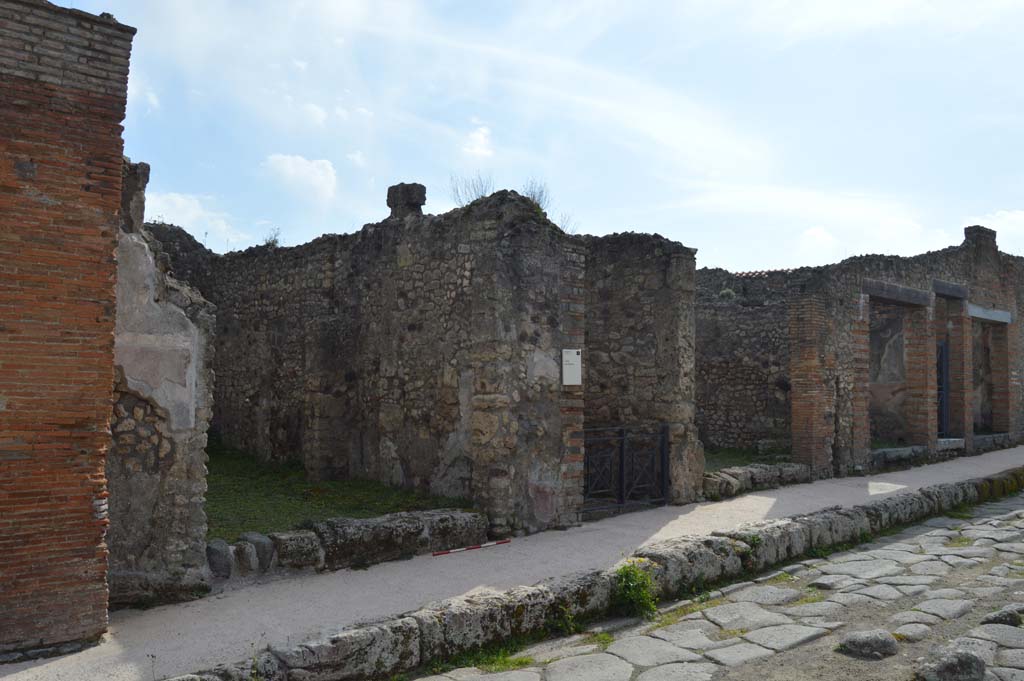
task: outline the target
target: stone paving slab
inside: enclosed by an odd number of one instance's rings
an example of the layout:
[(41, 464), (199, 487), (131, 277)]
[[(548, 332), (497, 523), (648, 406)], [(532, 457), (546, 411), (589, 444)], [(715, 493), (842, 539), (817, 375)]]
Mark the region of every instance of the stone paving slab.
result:
[[(920, 651), (965, 650), (990, 666), (986, 680), (1014, 679), (1024, 672), (1024, 628), (1002, 624), (978, 624), (982, 618), (1011, 621), (1024, 606), (1011, 603), (1024, 597), (1003, 597), (1019, 580), (1003, 577), (1024, 566), (1011, 564), (1018, 554), (999, 553), (979, 544), (1007, 534), (1001, 531), (1010, 520), (996, 520), (979, 515), (970, 526), (974, 538), (958, 529), (929, 529), (925, 524), (902, 531), (886, 550), (877, 542), (842, 553), (837, 561), (826, 559), (753, 578), (705, 596), (708, 606), (699, 599), (684, 603), (694, 611), (667, 625), (630, 622), (615, 631), (616, 640), (599, 654), (584, 636), (573, 639), (574, 645), (547, 649), (554, 655), (579, 654), (547, 664), (542, 674), (543, 681), (585, 681), (611, 679), (654, 681), (723, 681), (738, 673), (740, 679), (759, 681), (764, 671), (778, 668), (768, 658), (795, 655), (814, 649), (814, 659), (845, 655), (836, 649), (840, 640), (878, 640), (880, 648), (847, 645), (847, 654), (857, 654), (857, 664), (888, 664), (875, 661), (908, 646), (926, 646)], [(1012, 510), (1011, 522), (1024, 522), (1024, 495), (1001, 507)], [(936, 639), (938, 631), (955, 632), (946, 643)], [(945, 560), (967, 561), (955, 571)], [(486, 677), (486, 681), (521, 681), (517, 678)], [(939, 523), (950, 528), (967, 527), (961, 522)], [(943, 574), (914, 574), (935, 568)], [(837, 671), (845, 663), (835, 657)], [(989, 512), (989, 507), (979, 507), (978, 514)], [(672, 607), (665, 607), (666, 618), (672, 615)]]
[(777, 651), (787, 650), (801, 644), (809, 642), (828, 634), (828, 629), (818, 628), (800, 625), (781, 625), (759, 629), (743, 635), (743, 638), (752, 643)]
[(791, 618), (782, 614), (766, 610), (757, 604), (742, 603), (731, 603), (706, 609), (703, 613), (706, 618), (724, 629), (739, 629), (750, 630), (775, 625), (792, 623)]
[(747, 663), (762, 658), (773, 655), (773, 651), (767, 648), (750, 643), (741, 643), (736, 645), (718, 649), (708, 652), (706, 657), (719, 664), (727, 666), (734, 666)]
[(589, 681), (629, 681), (634, 671), (633, 666), (618, 657), (605, 653), (566, 658), (555, 662), (546, 667), (546, 681), (581, 681), (585, 679)]

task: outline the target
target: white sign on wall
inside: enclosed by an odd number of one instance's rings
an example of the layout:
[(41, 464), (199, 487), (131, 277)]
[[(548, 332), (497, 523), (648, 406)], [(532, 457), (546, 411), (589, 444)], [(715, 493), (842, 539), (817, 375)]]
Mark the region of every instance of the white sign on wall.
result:
[(564, 386), (577, 386), (582, 385), (582, 358), (580, 349), (562, 349), (562, 382)]

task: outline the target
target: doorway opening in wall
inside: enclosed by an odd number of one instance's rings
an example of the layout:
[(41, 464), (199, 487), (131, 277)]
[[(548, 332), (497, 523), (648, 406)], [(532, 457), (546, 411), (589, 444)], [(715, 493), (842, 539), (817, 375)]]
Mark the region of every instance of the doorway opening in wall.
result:
[(973, 429), (975, 436), (985, 436), (1009, 432), (1009, 395), (1007, 353), (1007, 326), (1001, 323), (972, 319), (972, 353), (973, 367), (972, 393)]
[(584, 520), (592, 520), (623, 512), (642, 509), (665, 504), (668, 498), (669, 480), (669, 451), (668, 428), (663, 424), (635, 426), (609, 426), (584, 429)]

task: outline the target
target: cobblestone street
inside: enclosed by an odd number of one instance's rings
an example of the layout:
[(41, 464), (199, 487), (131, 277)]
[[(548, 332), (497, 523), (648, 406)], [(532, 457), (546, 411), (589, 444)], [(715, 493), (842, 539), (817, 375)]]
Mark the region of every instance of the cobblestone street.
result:
[(939, 517), (823, 559), (806, 560), (758, 578), (663, 607), (654, 623), (621, 620), (601, 623), (578, 635), (536, 645), (518, 654), (537, 664), (513, 671), (485, 675), (473, 668), (453, 670), (428, 681), (457, 680), (480, 677), (492, 681), (708, 681), (712, 679), (816, 679), (843, 676), (864, 681), (872, 679), (910, 679), (917, 673), (930, 680), (980, 678), (981, 661), (986, 665), (984, 678), (993, 681), (1024, 681), (1024, 629), (1019, 627), (1024, 609), (1024, 499), (1023, 495), (976, 507), (962, 517)]

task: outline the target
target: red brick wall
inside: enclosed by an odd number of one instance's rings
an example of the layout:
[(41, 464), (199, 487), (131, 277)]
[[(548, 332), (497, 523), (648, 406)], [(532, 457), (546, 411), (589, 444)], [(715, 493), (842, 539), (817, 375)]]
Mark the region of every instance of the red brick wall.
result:
[(946, 303), (947, 334), (950, 362), (949, 372), (950, 376), (949, 405), (950, 433), (951, 437), (961, 437), (965, 439), (965, 451), (971, 451), (973, 446), (972, 391), (973, 387), (972, 324), (967, 312), (966, 300), (949, 299)]
[(814, 477), (832, 477), (832, 449), (835, 438), (835, 390), (825, 382), (825, 373), (831, 361), (822, 345), (822, 338), (827, 334), (830, 323), (821, 299), (815, 296), (804, 296), (791, 301), (788, 312), (789, 320), (792, 444), (792, 460), (810, 466)]
[(937, 417), (936, 352), (935, 330), (930, 307), (913, 307), (907, 306), (904, 315), (904, 338), (907, 394), (904, 408), (907, 421), (908, 444), (928, 446), (930, 452), (935, 450), (938, 424)]
[(105, 630), (107, 620), (105, 455), (110, 439), (116, 231), (121, 187), (122, 127), (131, 39), (135, 31), (109, 20), (39, 2), (0, 0), (0, 581), (0, 651), (44, 647), (51, 644), (95, 638)]

